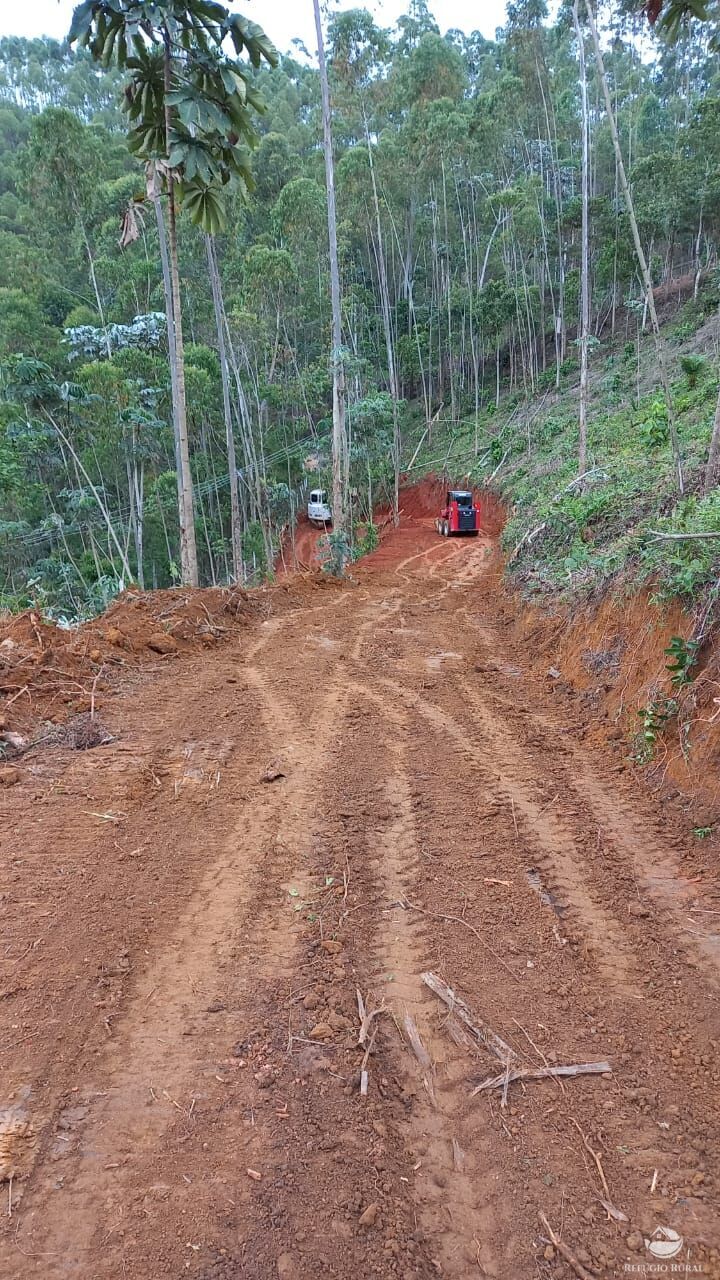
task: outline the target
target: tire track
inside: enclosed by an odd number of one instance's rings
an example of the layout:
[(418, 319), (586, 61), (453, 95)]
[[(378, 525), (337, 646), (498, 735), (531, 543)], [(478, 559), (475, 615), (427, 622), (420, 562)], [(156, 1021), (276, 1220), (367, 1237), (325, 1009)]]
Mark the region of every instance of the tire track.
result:
[[(403, 1043), (402, 1070), (413, 1083), (413, 1108), (402, 1130), (406, 1146), (417, 1155), (413, 1192), (417, 1219), (430, 1243), (439, 1272), (451, 1277), (507, 1275), (502, 1266), (511, 1264), (517, 1244), (492, 1165), (492, 1135), (476, 1131), (471, 1148), (465, 1152), (467, 1067), (439, 1025), (436, 1003), (419, 976), (437, 962), (437, 943), (422, 917), (414, 916), (403, 905), (415, 897), (420, 869), (419, 842), (410, 771), (410, 751), (417, 732), (403, 708), (390, 708), (366, 686), (357, 685), (357, 691), (375, 711), (366, 727), (385, 770), (384, 796), (387, 807), (381, 822), (367, 824), (368, 858), (377, 871), (381, 907), (369, 941), (369, 982), (376, 992), (380, 989), (399, 1029), (409, 1014), (433, 1063), (430, 1072), (419, 1066), (406, 1039)], [(500, 1237), (508, 1241), (503, 1263), (490, 1243)]]
[[(548, 713), (524, 711), (523, 720), (530, 730), (521, 745), (519, 737), (504, 728), (507, 749), (516, 757), (527, 751), (537, 760), (540, 753), (554, 760), (554, 776), (558, 773), (556, 761), (562, 763), (562, 793), (564, 800), (585, 809), (582, 824), (577, 817), (571, 825), (578, 829), (594, 826), (625, 869), (627, 901), (637, 901), (638, 891), (659, 908), (661, 915), (667, 917), (674, 946), (680, 939), (687, 950), (699, 953), (711, 979), (717, 984), (720, 979), (720, 934), (697, 922), (690, 932), (687, 925), (687, 904), (697, 896), (697, 886), (683, 875), (680, 861), (661, 824), (641, 813), (641, 796), (628, 800), (620, 784), (604, 780), (601, 762), (594, 759), (590, 762), (585, 751), (568, 734), (560, 736), (555, 723)], [(489, 723), (488, 704), (497, 709), (491, 719), (495, 729), (507, 722), (507, 712), (518, 715), (517, 704), (494, 691), (480, 696), (464, 684), (477, 716), (479, 707), (484, 725)], [(605, 857), (597, 860), (596, 882), (608, 884), (611, 880), (617, 897), (617, 863)], [(540, 739), (537, 743), (527, 741), (533, 733)]]
[[(582, 854), (571, 834), (532, 796), (527, 783), (518, 774), (516, 759), (504, 752), (496, 734), (492, 741), (488, 737), (485, 751), (477, 750), (468, 730), (439, 705), (404, 688), (396, 682), (383, 678), (382, 682), (397, 698), (416, 709), (422, 718), (432, 724), (442, 738), (453, 742), (453, 750), (460, 750), (482, 774), (486, 786), (496, 800), (507, 803), (524, 824), (524, 837), (533, 851), (533, 860), (549, 868), (557, 888), (572, 909), (591, 946), (596, 963), (607, 979), (629, 994), (637, 994), (634, 981), (636, 958), (628, 947), (619, 925), (593, 896), (581, 872)], [(491, 758), (494, 772), (489, 774), (486, 763)]]
[[(253, 980), (290, 977), (294, 970), (297, 931), (288, 890), (295, 886), (307, 897), (311, 896), (306, 864), (314, 841), (312, 816), (316, 809), (318, 788), (343, 733), (348, 691), (342, 675), (334, 680), (315, 711), (311, 749), (295, 710), (276, 696), (261, 669), (246, 663), (243, 671), (258, 700), (258, 721), (265, 725), (266, 758), (279, 739), (289, 761), (287, 778), (251, 789), (252, 794), (162, 950), (138, 980), (131, 1000), (113, 1028), (113, 1039), (100, 1051), (94, 1080), (81, 1087), (77, 1147), (63, 1161), (63, 1186), (53, 1196), (55, 1170), (42, 1171), (29, 1189), (23, 1245), (29, 1257), (37, 1253), (37, 1232), (51, 1247), (38, 1250), (46, 1259), (46, 1278), (82, 1272), (84, 1257), (91, 1251), (101, 1229), (100, 1203), (121, 1222), (124, 1189), (140, 1160), (159, 1147), (162, 1135), (176, 1122), (178, 1112), (190, 1115), (196, 1090), (216, 1074), (215, 1041), (183, 1034), (187, 1025), (210, 1027), (222, 1038), (224, 1019), (206, 1015), (226, 967), (248, 960), (256, 967)], [(248, 650), (246, 657), (255, 660), (281, 632), (288, 618), (278, 618)], [(354, 650), (361, 647), (365, 633), (376, 621), (374, 608), (357, 629)], [(35, 1204), (46, 1202), (50, 1208), (37, 1223)], [(252, 983), (240, 981), (238, 996), (252, 992)], [(161, 1009), (153, 998), (156, 992), (163, 992)], [(50, 1133), (38, 1155), (47, 1154)]]

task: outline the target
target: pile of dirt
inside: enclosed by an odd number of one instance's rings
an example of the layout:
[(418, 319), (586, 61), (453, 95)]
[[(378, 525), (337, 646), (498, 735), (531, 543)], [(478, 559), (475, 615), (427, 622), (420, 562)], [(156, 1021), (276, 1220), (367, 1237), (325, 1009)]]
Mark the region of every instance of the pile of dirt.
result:
[(95, 712), (101, 705), (102, 693), (113, 687), (128, 667), (169, 660), (181, 653), (215, 645), (244, 624), (257, 606), (245, 590), (235, 587), (196, 591), (175, 588), (149, 593), (131, 589), (122, 594), (101, 617), (75, 628), (63, 628), (31, 611), (0, 620), (0, 694), (5, 699), (0, 709), (0, 746), (5, 757), (25, 748), (29, 739), (36, 737), (40, 723), (62, 724), (70, 717)]

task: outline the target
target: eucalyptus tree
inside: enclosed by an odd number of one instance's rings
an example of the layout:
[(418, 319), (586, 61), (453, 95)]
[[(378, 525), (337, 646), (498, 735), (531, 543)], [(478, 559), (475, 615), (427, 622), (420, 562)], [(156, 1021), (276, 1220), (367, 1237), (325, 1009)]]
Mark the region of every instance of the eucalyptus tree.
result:
[[(86, 0), (76, 7), (69, 36), (105, 67), (115, 66), (127, 72), (123, 105), (130, 123), (129, 147), (146, 165), (149, 196), (163, 189), (167, 196), (169, 253), (168, 314), (172, 319), (170, 349), (174, 406), (182, 581), (189, 585), (199, 584), (186, 404), (183, 331), (177, 239), (177, 203), (182, 203), (194, 223), (211, 235), (223, 229), (226, 215), (226, 192), (232, 179), (249, 186), (248, 148), (256, 141), (251, 112), (264, 106), (251, 82), (245, 56), (256, 69), (263, 61), (275, 65), (277, 52), (259, 27), (212, 0)], [(225, 52), (226, 41), (232, 45), (234, 57)], [(135, 236), (130, 214), (129, 239)]]
[(589, 223), (590, 142), (588, 96), (584, 36), (579, 17), (579, 0), (574, 0), (573, 11), (573, 20), (578, 48), (578, 55), (581, 107), (582, 148), (581, 189), (582, 222), (581, 231), (581, 294), (579, 342), (580, 350), (579, 429), (579, 477), (584, 476), (587, 470), (588, 365), (591, 303), (589, 271), (590, 232)]
[(640, 237), (633, 199), (629, 184), (614, 110), (594, 11), (591, 0), (585, 0), (585, 6), (592, 39), (599, 81), (603, 93), (616, 161), (618, 174), (629, 221), (653, 331), (658, 369), (666, 403), (671, 443), (675, 467), (678, 492), (682, 496), (684, 492), (684, 476), (673, 400), (668, 372), (666, 351), (657, 314), (651, 274)]
[(331, 292), (332, 328), (333, 438), (332, 458), (333, 494), (333, 526), (335, 537), (338, 567), (343, 571), (345, 559), (344, 545), (347, 537), (347, 518), (346, 513), (349, 485), (349, 451), (346, 420), (346, 386), (342, 344), (342, 305), (338, 251), (334, 161), (330, 93), (319, 0), (313, 0), (322, 100), (323, 143), (324, 149)]
[(103, 327), (106, 322), (105, 307), (97, 276), (95, 255), (90, 241), (89, 220), (96, 200), (101, 142), (70, 110), (51, 106), (33, 120), (27, 145), (22, 156), (22, 166), (24, 182), (33, 199), (40, 203), (46, 220), (56, 234), (61, 229), (77, 227), (80, 233), (99, 319)]

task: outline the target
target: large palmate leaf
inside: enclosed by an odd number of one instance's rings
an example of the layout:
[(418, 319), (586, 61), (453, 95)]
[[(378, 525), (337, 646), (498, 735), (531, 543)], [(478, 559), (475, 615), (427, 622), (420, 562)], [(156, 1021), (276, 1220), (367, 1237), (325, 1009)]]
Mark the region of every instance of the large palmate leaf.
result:
[[(251, 113), (265, 109), (261, 96), (249, 86), (245, 67), (239, 59), (244, 56), (257, 68), (263, 61), (275, 66), (279, 55), (260, 27), (212, 0), (85, 0), (76, 7), (69, 38), (88, 48), (93, 58), (105, 65), (113, 63), (127, 69), (130, 77), (125, 87), (123, 105), (131, 125), (128, 142), (132, 151), (147, 161), (159, 162), (156, 172), (181, 184), (190, 216), (207, 230), (221, 226), (224, 216), (222, 189), (235, 176), (245, 189), (251, 185), (247, 148), (257, 143)], [(232, 44), (235, 57), (228, 57), (223, 43)]]

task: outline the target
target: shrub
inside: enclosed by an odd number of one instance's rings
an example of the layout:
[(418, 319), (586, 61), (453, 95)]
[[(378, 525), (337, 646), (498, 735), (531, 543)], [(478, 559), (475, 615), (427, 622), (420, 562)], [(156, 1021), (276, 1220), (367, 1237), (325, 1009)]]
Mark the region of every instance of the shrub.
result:
[(686, 376), (689, 386), (692, 390), (696, 387), (699, 376), (707, 367), (707, 360), (703, 355), (697, 354), (686, 354), (681, 357), (680, 364), (683, 372)]

